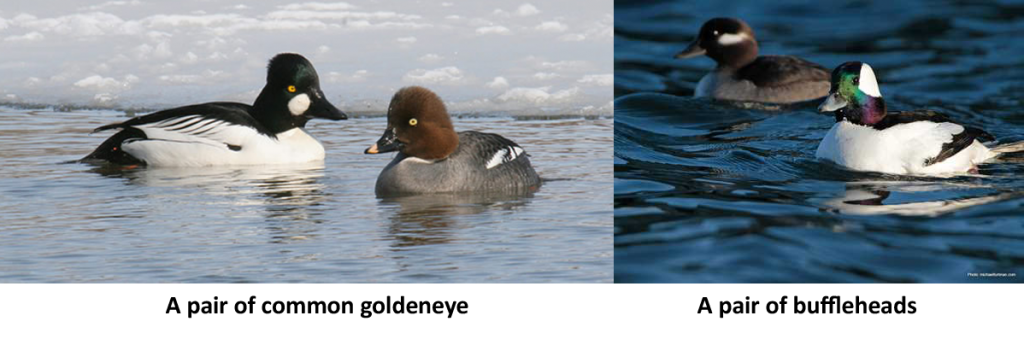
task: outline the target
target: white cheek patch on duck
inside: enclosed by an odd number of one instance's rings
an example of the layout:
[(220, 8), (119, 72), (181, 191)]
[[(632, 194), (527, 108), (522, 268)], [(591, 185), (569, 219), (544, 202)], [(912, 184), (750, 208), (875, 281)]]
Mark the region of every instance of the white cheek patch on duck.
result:
[(486, 169), (490, 169), (500, 165), (506, 163), (510, 162), (514, 160), (524, 153), (523, 149), (519, 147), (513, 146), (509, 146), (500, 150), (493, 155), (486, 165)]
[(860, 72), (858, 89), (864, 93), (874, 97), (881, 97), (881, 96), (874, 73), (871, 67), (866, 64), (862, 64)]
[(300, 115), (306, 112), (311, 104), (310, 97), (306, 94), (301, 94), (292, 98), (288, 103), (288, 108), (291, 114), (296, 115)]
[(720, 35), (717, 41), (721, 45), (732, 45), (749, 39), (750, 37), (745, 33), (741, 33), (735, 34), (727, 33)]

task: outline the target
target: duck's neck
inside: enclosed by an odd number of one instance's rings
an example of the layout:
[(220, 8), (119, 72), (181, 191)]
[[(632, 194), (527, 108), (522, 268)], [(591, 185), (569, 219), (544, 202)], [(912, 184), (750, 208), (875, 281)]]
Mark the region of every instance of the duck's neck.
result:
[(451, 128), (445, 128), (427, 129), (423, 140), (431, 140), (429, 145), (417, 145), (418, 149), (411, 150), (420, 158), (430, 160), (442, 160), (453, 154), (458, 147), (460, 142), (458, 134)]
[(855, 100), (856, 102), (847, 108), (836, 112), (836, 116), (837, 122), (841, 121), (844, 117), (853, 123), (868, 126), (872, 126), (882, 121), (887, 115), (886, 103), (882, 97), (874, 97), (860, 92)]
[(309, 119), (302, 116), (296, 116), (291, 114), (285, 101), (281, 100), (271, 100), (272, 96), (268, 91), (269, 86), (266, 87), (257, 98), (253, 105), (252, 114), (254, 118), (264, 126), (270, 135), (275, 135), (296, 128), (304, 128)]
[(708, 56), (715, 60), (718, 64), (718, 68), (724, 68), (736, 70), (740, 69), (752, 63), (757, 58), (759, 50), (756, 40), (746, 40), (732, 45), (720, 47), (718, 51), (712, 52), (709, 50)]

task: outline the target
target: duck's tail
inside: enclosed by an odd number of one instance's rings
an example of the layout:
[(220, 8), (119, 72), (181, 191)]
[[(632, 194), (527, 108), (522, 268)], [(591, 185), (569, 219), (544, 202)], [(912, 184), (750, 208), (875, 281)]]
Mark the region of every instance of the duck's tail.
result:
[[(125, 140), (132, 139), (146, 139), (145, 133), (140, 130), (132, 128), (128, 128), (120, 131), (106, 140), (91, 153), (83, 158), (78, 160), (78, 162), (89, 163), (106, 161), (114, 163), (127, 165), (136, 164), (144, 164), (144, 162), (126, 152), (121, 147)], [(97, 129), (97, 131), (104, 130), (107, 126)]]
[(1020, 152), (1024, 151), (1024, 141), (1011, 142), (1013, 143), (997, 145), (990, 149), (990, 151), (998, 155), (1004, 153), (1011, 153)]

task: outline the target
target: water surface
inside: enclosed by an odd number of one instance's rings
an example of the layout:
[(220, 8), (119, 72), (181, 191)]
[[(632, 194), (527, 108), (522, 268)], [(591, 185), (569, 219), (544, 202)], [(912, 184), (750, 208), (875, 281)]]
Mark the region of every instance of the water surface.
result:
[(524, 146), (542, 179), (561, 179), (547, 182), (537, 192), (526, 196), (454, 195), (377, 199), (373, 192), (377, 175), (393, 155), (365, 155), (361, 152), (379, 137), (386, 122), (383, 117), (361, 117), (343, 121), (311, 120), (307, 130), (324, 144), (328, 158), (322, 163), (288, 166), (123, 169), (61, 162), (82, 157), (111, 134), (88, 134), (94, 127), (127, 119), (127, 113), (113, 111), (0, 108), (0, 158), (3, 168), (0, 185), (0, 282), (607, 282), (612, 279), (611, 208), (611, 118), (563, 116), (520, 119), (501, 113), (456, 117), (456, 129), (498, 132)]
[[(982, 127), (1003, 142), (1024, 141), (1024, 116), (1021, 112), (1022, 69), (1024, 45), (1018, 37), (1024, 26), (1024, 7), (1013, 5), (913, 1), (787, 2), (731, 1), (706, 3), (647, 1), (616, 4), (615, 199), (615, 281), (624, 282), (1024, 282), (1024, 156), (1014, 155), (981, 166), (979, 175), (932, 178), (854, 172), (813, 159), (817, 144), (834, 122), (833, 116), (816, 114), (816, 102), (779, 106), (752, 105), (691, 98), (698, 79), (715, 66), (709, 58), (674, 60), (672, 55), (686, 47), (704, 21), (713, 16), (740, 16), (755, 29), (763, 54), (795, 54), (831, 68), (845, 61), (858, 60), (872, 64), (890, 109), (926, 108), (940, 111), (967, 125)], [(976, 273), (1006, 273), (1000, 278), (972, 276)]]

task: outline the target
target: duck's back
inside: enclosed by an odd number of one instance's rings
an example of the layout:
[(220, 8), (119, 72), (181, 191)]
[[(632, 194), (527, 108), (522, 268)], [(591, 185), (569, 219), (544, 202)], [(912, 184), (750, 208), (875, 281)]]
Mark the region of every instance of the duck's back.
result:
[(769, 55), (757, 57), (752, 63), (737, 70), (721, 68), (703, 78), (698, 86), (695, 96), (709, 96), (719, 99), (776, 103), (792, 103), (820, 98), (827, 95), (830, 87), (829, 71), (821, 66), (793, 56), (782, 56)]
[[(757, 58), (751, 63), (737, 71), (737, 78), (749, 80), (759, 87), (776, 87), (790, 85), (795, 83), (814, 82), (830, 83), (830, 71), (822, 66), (794, 56), (764, 55)], [(822, 95), (827, 95), (827, 91)]]

